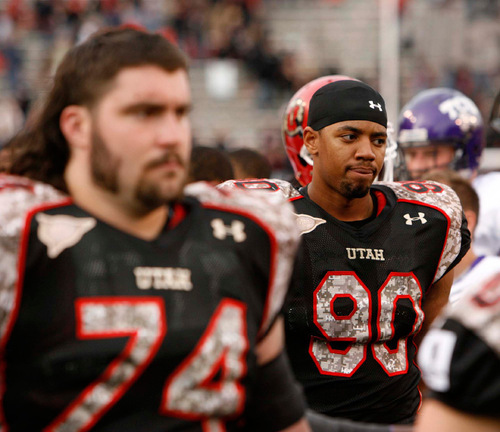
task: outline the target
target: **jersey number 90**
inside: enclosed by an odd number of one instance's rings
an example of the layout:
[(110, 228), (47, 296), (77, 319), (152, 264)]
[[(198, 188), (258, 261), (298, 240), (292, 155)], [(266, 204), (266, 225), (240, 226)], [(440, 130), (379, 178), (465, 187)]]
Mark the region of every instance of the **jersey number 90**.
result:
[[(314, 322), (325, 338), (311, 337), (309, 352), (321, 374), (350, 377), (356, 372), (366, 359), (369, 342), (375, 340), (371, 347), (373, 356), (387, 374), (391, 376), (407, 373), (408, 368), (407, 345), (407, 337), (420, 329), (424, 316), (420, 304), (422, 293), (419, 283), (412, 273), (391, 273), (377, 293), (377, 298), (373, 300), (369, 290), (354, 272), (328, 272), (314, 292)], [(408, 299), (415, 312), (415, 319), (410, 334), (397, 341), (397, 346), (392, 349), (386, 343), (395, 337), (395, 328), (397, 302), (402, 299)], [(340, 315), (335, 311), (335, 304), (342, 297), (352, 304), (349, 313)], [(330, 343), (336, 341), (347, 342), (347, 348), (343, 350), (331, 348)], [(372, 328), (373, 314), (377, 310), (376, 330)], [(378, 302), (378, 308), (374, 307), (373, 301)]]

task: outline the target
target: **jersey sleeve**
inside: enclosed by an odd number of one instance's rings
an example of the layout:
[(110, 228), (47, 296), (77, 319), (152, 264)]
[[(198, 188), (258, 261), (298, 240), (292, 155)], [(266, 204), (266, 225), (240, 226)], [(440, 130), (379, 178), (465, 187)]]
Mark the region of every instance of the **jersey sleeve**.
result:
[(393, 189), (396, 194), (398, 201), (403, 201), (410, 202), (432, 208), (438, 211), (447, 219), (448, 223), (446, 238), (443, 250), (433, 282), (434, 283), (440, 279), (458, 263), (470, 248), (471, 242), (470, 233), (467, 226), (467, 221), (463, 212), (460, 200), (454, 190), (449, 186), (432, 181), (419, 182), (413, 181), (405, 182), (385, 183)]
[(444, 315), (425, 337), (421, 345), (418, 357), (424, 380), (430, 390), (429, 397), (437, 399), (458, 410), (477, 415), (500, 418), (500, 376), (498, 372), (500, 368), (500, 272), (453, 305), (449, 305)]
[(67, 199), (63, 194), (50, 186), (23, 178), (14, 176), (0, 175), (0, 298), (0, 336), (3, 340), (7, 328), (8, 322), (15, 305), (15, 297), (19, 271), (18, 264), (20, 254), (24, 251), (21, 244), (26, 225), (29, 221), (30, 210), (49, 202), (61, 202)]
[[(292, 206), (285, 199), (279, 198), (265, 191), (257, 190), (250, 192), (240, 188), (226, 188), (217, 189), (205, 183), (194, 183), (186, 187), (185, 191), (186, 195), (193, 196), (207, 206), (213, 205), (239, 215), (243, 215), (259, 225), (269, 238), (270, 252), (270, 261), (266, 267), (268, 283), (260, 335), (265, 334), (282, 308), (289, 286), (295, 258), (300, 239), (299, 234), (292, 211)], [(257, 262), (260, 256), (266, 256), (260, 250), (246, 250), (246, 256)], [(248, 244), (252, 244), (251, 240)]]

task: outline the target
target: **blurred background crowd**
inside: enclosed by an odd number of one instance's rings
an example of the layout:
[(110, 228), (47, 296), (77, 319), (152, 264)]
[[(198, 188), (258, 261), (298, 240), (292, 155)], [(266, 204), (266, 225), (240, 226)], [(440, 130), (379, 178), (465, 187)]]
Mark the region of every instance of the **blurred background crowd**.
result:
[[(276, 177), (289, 177), (291, 172), (281, 140), (280, 130), (285, 105), (296, 90), (313, 78), (328, 74), (343, 74), (363, 80), (394, 100), (393, 111), (401, 107), (418, 92), (427, 88), (442, 86), (455, 88), (471, 98), (487, 120), (496, 93), (500, 87), (500, 0), (397, 0), (397, 14), (389, 20), (383, 14), (384, 0), (0, 0), (0, 145), (8, 141), (29, 118), (30, 111), (45, 91), (59, 60), (68, 48), (101, 27), (126, 24), (156, 31), (177, 42), (190, 58), (194, 109), (192, 117), (195, 145), (228, 149), (251, 148), (267, 156)], [(391, 80), (384, 72), (386, 63), (397, 64), (397, 89), (388, 96), (383, 90), (384, 79)], [(396, 29), (397, 44), (391, 55), (383, 36), (387, 29)]]

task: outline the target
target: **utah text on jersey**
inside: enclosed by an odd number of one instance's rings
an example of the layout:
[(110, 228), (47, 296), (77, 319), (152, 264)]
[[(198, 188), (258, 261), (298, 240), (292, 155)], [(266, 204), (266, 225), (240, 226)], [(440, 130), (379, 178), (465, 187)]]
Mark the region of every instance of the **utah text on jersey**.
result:
[(193, 287), (191, 279), (191, 270), (186, 268), (140, 267), (136, 267), (133, 271), (136, 278), (136, 283), (138, 288), (145, 290), (152, 288), (157, 289), (165, 289), (186, 291), (190, 291)]

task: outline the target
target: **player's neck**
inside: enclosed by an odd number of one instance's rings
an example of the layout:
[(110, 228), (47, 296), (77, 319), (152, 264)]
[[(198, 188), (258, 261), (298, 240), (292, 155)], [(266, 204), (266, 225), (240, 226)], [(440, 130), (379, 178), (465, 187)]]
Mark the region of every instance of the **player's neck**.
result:
[(66, 182), (71, 196), (75, 204), (97, 218), (118, 229), (144, 240), (153, 240), (160, 234), (168, 218), (168, 206), (162, 206), (152, 210), (131, 206), (132, 200), (128, 200), (119, 195), (103, 189), (99, 187), (84, 175), (78, 172), (71, 172), (65, 175)]
[(364, 197), (351, 199), (346, 197), (334, 190), (330, 188), (320, 186), (311, 182), (308, 188), (308, 192), (310, 199), (316, 203), (328, 213), (337, 219), (348, 222), (364, 220), (368, 218), (372, 215), (374, 208), (373, 200), (369, 192)]

